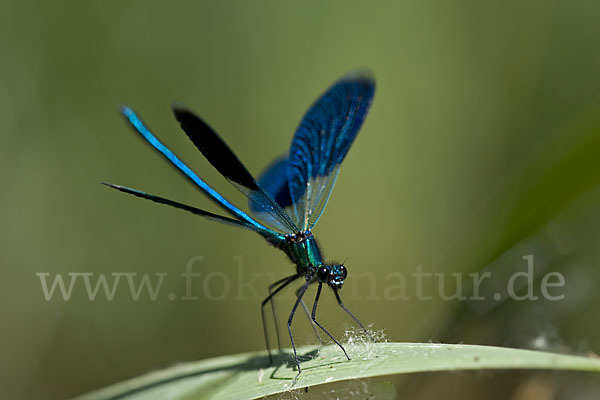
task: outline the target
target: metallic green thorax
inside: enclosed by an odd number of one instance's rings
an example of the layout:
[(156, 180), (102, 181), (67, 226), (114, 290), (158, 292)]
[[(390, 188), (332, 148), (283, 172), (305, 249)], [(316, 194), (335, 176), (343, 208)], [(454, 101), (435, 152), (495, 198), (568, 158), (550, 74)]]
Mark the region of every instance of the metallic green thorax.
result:
[(310, 231), (303, 232), (300, 232), (293, 235), (286, 235), (282, 241), (275, 245), (285, 252), (293, 263), (297, 266), (299, 274), (306, 275), (309, 270), (323, 265), (323, 262), (320, 250), (314, 237)]

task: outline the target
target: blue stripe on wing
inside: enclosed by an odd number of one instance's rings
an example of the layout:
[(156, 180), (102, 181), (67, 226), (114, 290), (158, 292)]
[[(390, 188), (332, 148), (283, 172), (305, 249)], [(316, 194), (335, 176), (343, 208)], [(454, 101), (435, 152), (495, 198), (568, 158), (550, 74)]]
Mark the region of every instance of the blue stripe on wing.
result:
[(340, 166), (351, 146), (366, 116), (375, 92), (375, 81), (370, 73), (356, 72), (345, 76), (328, 89), (308, 110), (297, 129), (291, 144), (287, 168), (290, 193), (290, 198), (293, 199), (295, 223), (304, 230), (311, 229), (317, 222), (329, 198), (339, 171)]
[(132, 109), (122, 106), (121, 112), (136, 131), (155, 149), (184, 175), (188, 179), (192, 182), (203, 192), (219, 206), (237, 218), (260, 231), (267, 233), (276, 237), (283, 237), (280, 233), (274, 231), (264, 226), (253, 219), (235, 206), (223, 197), (202, 180), (168, 148), (158, 140), (144, 124)]

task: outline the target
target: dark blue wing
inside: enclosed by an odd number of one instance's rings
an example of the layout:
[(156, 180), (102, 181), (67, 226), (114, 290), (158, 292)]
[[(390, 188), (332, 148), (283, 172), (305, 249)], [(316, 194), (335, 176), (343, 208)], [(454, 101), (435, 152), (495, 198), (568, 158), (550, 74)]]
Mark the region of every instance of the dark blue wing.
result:
[(132, 109), (125, 107), (121, 107), (121, 112), (136, 131), (155, 149), (187, 178), (192, 182), (213, 201), (218, 205), (238, 219), (246, 224), (255, 228), (254, 230), (266, 233), (275, 237), (281, 237), (282, 235), (264, 226), (256, 221), (232, 204), (201, 179), (184, 163), (169, 149), (154, 136)]
[[(263, 173), (258, 179), (258, 185), (263, 188), (266, 193), (289, 215), (293, 215), (293, 201), (291, 197), (288, 182), (288, 169), (289, 163), (287, 157), (283, 157), (274, 161), (271, 165), (267, 167)], [(267, 212), (259, 205), (252, 201), (249, 201), (249, 207), (252, 213), (261, 220), (279, 229), (283, 229), (279, 221)]]
[(225, 178), (250, 199), (252, 206), (271, 216), (270, 221), (277, 221), (272, 224), (287, 233), (294, 233), (299, 230), (290, 217), (264, 189), (256, 182), (254, 178), (234, 153), (213, 129), (195, 114), (179, 105), (173, 105), (173, 111), (184, 132), (203, 155)]
[(366, 116), (375, 92), (375, 80), (369, 73), (361, 72), (347, 75), (338, 81), (331, 87), (312, 105), (303, 118), (293, 138), (286, 167), (291, 200), (293, 198), (294, 212), (292, 216), (296, 224), (304, 230), (313, 228), (322, 213), (332, 191), (340, 166), (353, 142)]

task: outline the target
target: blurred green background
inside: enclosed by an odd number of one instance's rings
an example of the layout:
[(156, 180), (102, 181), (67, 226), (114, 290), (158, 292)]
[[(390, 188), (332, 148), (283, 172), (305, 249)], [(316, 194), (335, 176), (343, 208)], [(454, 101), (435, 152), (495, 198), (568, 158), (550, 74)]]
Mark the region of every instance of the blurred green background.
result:
[[(236, 298), (240, 256), (245, 280), (260, 272), (252, 286), (263, 297), (268, 283), (293, 271), (286, 258), (256, 235), (116, 193), (99, 184), (102, 180), (126, 185), (213, 210), (213, 206), (133, 134), (116, 111), (119, 104), (132, 105), (159, 136), (213, 186), (242, 207), (247, 201), (224, 181), (181, 134), (168, 106), (174, 99), (189, 105), (215, 127), (255, 175), (287, 149), (296, 125), (311, 102), (338, 77), (359, 66), (373, 70), (378, 86), (372, 110), (345, 162), (328, 207), (315, 231), (328, 258), (346, 260), (350, 275), (344, 290), (347, 306), (393, 341), (441, 341), (502, 345), (587, 354), (600, 351), (599, 293), (600, 271), (600, 3), (593, 1), (507, 1), (367, 2), (349, 1), (233, 1), (165, 2), (101, 1), (5, 2), (0, 3), (0, 261), (3, 269), (0, 284), (0, 398), (62, 399), (178, 362), (264, 348), (257, 297)], [(450, 273), (524, 269), (523, 255), (534, 254), (536, 272), (560, 271), (565, 277), (564, 300), (485, 302), (418, 300), (408, 278), (405, 301), (384, 297), (394, 271), (409, 277), (420, 264), (425, 271), (448, 273), (447, 293), (454, 291)], [(414, 375), (395, 382), (406, 398), (509, 398), (513, 399), (596, 398), (600, 392), (597, 377), (576, 374), (484, 373)], [(135, 302), (123, 281), (111, 302), (101, 295), (91, 302), (82, 283), (75, 285), (69, 302), (56, 295), (46, 302), (37, 272), (60, 273), (168, 273), (155, 302), (145, 293)], [(220, 271), (230, 279), (231, 291), (222, 301), (204, 297), (203, 278)], [(186, 284), (180, 276), (190, 258), (204, 256), (193, 268), (203, 275), (193, 284), (198, 301), (182, 301)], [(328, 297), (319, 312), (326, 326), (339, 330), (349, 322)], [(301, 343), (314, 342), (303, 316), (299, 315), (298, 334)], [(277, 304), (281, 323), (286, 316), (290, 293)], [(209, 289), (219, 295), (225, 288), (217, 276)], [(424, 290), (437, 294), (435, 281)]]

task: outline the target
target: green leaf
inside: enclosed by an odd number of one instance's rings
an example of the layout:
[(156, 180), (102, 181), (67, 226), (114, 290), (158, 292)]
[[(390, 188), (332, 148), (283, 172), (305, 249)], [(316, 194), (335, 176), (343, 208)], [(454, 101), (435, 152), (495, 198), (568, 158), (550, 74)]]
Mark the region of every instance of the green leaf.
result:
[(168, 399), (195, 400), (214, 398), (225, 399), (254, 399), (291, 390), (340, 381), (387, 375), (434, 371), (501, 369), (550, 369), (600, 372), (600, 359), (528, 350), (485, 346), (429, 343), (349, 343), (346, 347), (353, 360), (347, 361), (336, 346), (325, 346), (318, 351), (311, 348), (301, 348), (299, 354), (313, 358), (301, 363), (302, 373), (296, 384), (292, 386), (296, 371), (288, 355), (277, 356), (273, 367), (267, 366), (267, 358), (264, 352), (249, 353), (219, 357), (202, 361), (178, 365), (162, 371), (155, 372), (117, 384), (83, 396), (79, 400), (121, 399), (134, 400)]

